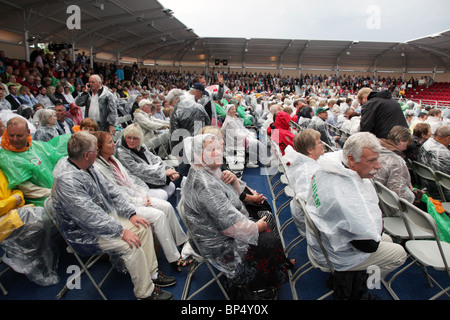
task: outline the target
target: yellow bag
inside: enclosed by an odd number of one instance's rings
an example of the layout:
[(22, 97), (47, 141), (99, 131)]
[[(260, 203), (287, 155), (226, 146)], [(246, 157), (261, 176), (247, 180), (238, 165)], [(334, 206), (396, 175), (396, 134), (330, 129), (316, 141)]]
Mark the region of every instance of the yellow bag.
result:
[(13, 231), (20, 227), (24, 225), (24, 224), (19, 215), (17, 210), (10, 210), (9, 212), (2, 216), (0, 216), (0, 242), (7, 238)]

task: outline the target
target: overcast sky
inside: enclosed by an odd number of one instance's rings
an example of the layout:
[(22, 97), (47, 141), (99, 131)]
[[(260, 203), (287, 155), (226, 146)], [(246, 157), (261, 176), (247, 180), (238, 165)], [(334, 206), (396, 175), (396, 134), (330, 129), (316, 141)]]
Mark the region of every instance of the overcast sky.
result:
[(450, 29), (450, 0), (347, 0), (343, 1), (321, 0), (181, 0), (157, 0), (166, 8), (173, 10), (175, 17), (201, 37), (259, 38), (282, 39), (383, 41), (392, 42), (404, 42), (444, 31)]

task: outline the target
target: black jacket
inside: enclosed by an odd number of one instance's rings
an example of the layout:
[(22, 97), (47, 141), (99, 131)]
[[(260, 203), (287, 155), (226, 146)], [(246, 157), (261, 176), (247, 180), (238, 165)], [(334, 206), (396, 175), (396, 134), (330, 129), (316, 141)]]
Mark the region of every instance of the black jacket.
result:
[(391, 93), (386, 90), (385, 91), (377, 92), (372, 91), (368, 97), (368, 101), (362, 106), (361, 115), (360, 130), (361, 132), (365, 131), (371, 132), (379, 138), (387, 138), (390, 131), (394, 126), (400, 125), (408, 128), (406, 120), (400, 105), (398, 102), (393, 99)]
[(10, 102), (12, 110), (16, 110), (20, 107), (21, 103), (15, 99), (14, 98), (11, 94), (10, 94), (6, 96), (5, 99)]

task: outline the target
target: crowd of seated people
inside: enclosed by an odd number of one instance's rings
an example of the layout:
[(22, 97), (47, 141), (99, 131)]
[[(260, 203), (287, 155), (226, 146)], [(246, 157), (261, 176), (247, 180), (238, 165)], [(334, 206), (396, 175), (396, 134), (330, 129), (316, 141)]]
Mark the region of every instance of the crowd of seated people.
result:
[[(403, 82), (399, 79), (349, 76), (304, 75), (300, 79), (268, 74), (242, 74), (234, 73), (203, 75), (140, 69), (137, 65), (122, 67), (114, 64), (96, 63), (90, 69), (88, 59), (81, 53), (74, 63), (61, 53), (49, 54), (39, 52), (30, 63), (20, 63), (15, 59), (2, 58), (5, 67), (0, 84), (0, 118), (6, 129), (1, 137), (0, 164), (11, 189), (22, 195), (24, 200), (16, 203), (18, 207), (29, 204), (41, 209), (44, 201), (54, 193), (57, 209), (62, 209), (61, 218), (70, 231), (91, 227), (65, 213), (62, 206), (78, 201), (68, 196), (70, 181), (64, 181), (64, 169), (70, 174), (78, 191), (83, 189), (83, 179), (100, 176), (109, 181), (107, 189), (96, 182), (84, 185), (109, 197), (118, 197), (107, 203), (87, 192), (85, 202), (99, 204), (103, 211), (111, 204), (121, 218), (113, 222), (103, 217), (116, 231), (117, 242), (112, 250), (126, 256), (121, 250), (124, 243), (135, 243), (140, 249), (143, 239), (150, 242), (148, 234), (139, 233), (121, 219), (138, 216), (138, 224), (152, 227), (164, 250), (167, 259), (177, 271), (190, 263), (189, 255), (181, 253), (178, 246), (188, 247), (189, 243), (173, 215), (175, 210), (169, 202), (175, 195), (175, 187), (189, 185), (188, 213), (205, 221), (207, 230), (196, 230), (207, 238), (216, 236), (211, 230), (218, 227), (226, 250), (233, 251), (237, 260), (217, 265), (228, 273), (231, 285), (243, 280), (253, 293), (262, 287), (278, 288), (285, 280), (285, 272), (289, 264), (265, 270), (279, 275), (274, 284), (257, 273), (257, 279), (246, 278), (255, 266), (243, 263), (245, 257), (263, 258), (255, 246), (270, 246), (274, 240), (265, 233), (270, 229), (264, 221), (248, 217), (235, 175), (223, 182), (217, 173), (218, 164), (207, 162), (215, 159), (214, 151), (223, 158), (223, 144), (211, 149), (210, 135), (199, 136), (202, 128), (213, 125), (221, 130), (226, 139), (237, 135), (246, 149), (249, 169), (270, 163), (266, 158), (268, 139), (280, 144), (284, 155), (300, 169), (309, 165), (306, 176), (293, 172), (297, 177), (296, 189), (302, 200), (307, 201), (308, 175), (321, 169), (320, 160), (323, 156), (323, 143), (330, 145), (338, 157), (346, 147), (332, 127), (340, 128), (353, 135), (361, 131), (361, 123), (368, 123), (366, 105), (381, 98), (374, 93), (389, 92), (385, 96), (397, 96), (404, 85), (416, 85), (416, 81)], [(401, 124), (409, 132), (397, 140), (394, 134), (380, 139), (381, 145), (373, 148), (381, 158), (382, 152), (403, 153), (406, 144), (415, 145), (415, 158), (443, 171), (448, 170), (449, 110), (395, 102), (404, 118)], [(143, 278), (147, 287), (135, 284), (137, 298), (165, 299), (171, 296), (153, 285), (172, 285), (174, 280), (157, 270), (152, 253), (148, 253), (153, 273), (148, 276), (128, 266), (138, 276)], [(377, 245), (389, 239), (374, 236), (369, 244), (354, 242), (354, 247), (367, 257), (376, 252)], [(350, 164), (361, 177), (376, 176), (360, 172), (360, 161), (355, 154), (347, 153), (348, 161), (339, 170)], [(218, 199), (223, 200), (217, 210), (204, 211), (202, 201), (211, 204)], [(387, 270), (402, 263), (402, 251), (395, 247), (397, 262), (386, 262)], [(410, 177), (405, 175), (401, 185), (411, 200)], [(184, 139), (188, 143), (199, 142), (188, 156), (184, 152)], [(291, 133), (289, 127), (291, 121), (299, 125), (305, 133)], [(216, 221), (215, 217), (222, 208), (229, 210), (222, 221)], [(117, 122), (120, 116), (130, 115), (132, 120), (125, 124)], [(168, 165), (167, 159), (179, 160), (179, 168)], [(76, 133), (85, 131), (96, 135), (96, 140)], [(403, 157), (394, 157), (401, 169), (405, 167)], [(282, 256), (278, 251), (274, 251), (267, 263)], [(201, 198), (196, 191), (207, 192), (211, 198)], [(433, 122), (423, 120), (423, 114), (434, 117)], [(54, 187), (54, 169), (58, 164), (57, 181)], [(373, 93), (358, 94), (364, 86)], [(218, 93), (208, 89), (208, 85), (217, 85)], [(92, 237), (102, 239), (102, 232), (98, 230)], [(386, 172), (383, 181), (389, 181), (391, 172)], [(217, 259), (217, 252), (210, 252), (211, 259)], [(304, 223), (297, 224), (305, 234)], [(377, 110), (385, 107), (381, 99)], [(213, 182), (218, 189), (211, 193)], [(197, 158), (204, 153), (209, 159)], [(230, 208), (224, 208), (223, 203), (230, 203)], [(102, 251), (109, 246), (102, 242)], [(82, 171), (84, 178), (75, 176)], [(374, 221), (373, 228), (378, 231), (378, 226)], [(291, 205), (291, 212), (299, 210)], [(85, 250), (91, 244), (85, 241)], [(408, 113), (413, 117), (405, 121)], [(368, 187), (362, 182), (361, 189)], [(375, 122), (373, 128), (381, 125)]]
[[(323, 142), (330, 143), (328, 137), (322, 138), (320, 131), (308, 125), (299, 125), (312, 122), (301, 120), (310, 118), (314, 108), (320, 113), (324, 111), (329, 100), (323, 99), (318, 103), (313, 101), (311, 111), (304, 104), (293, 121), (297, 121), (300, 132), (296, 132), (293, 146), (286, 147), (283, 159), (288, 165), (287, 177), (296, 194), (295, 198), (304, 202), (313, 220), (323, 234), (323, 241), (337, 271), (349, 272), (347, 279), (352, 278), (351, 273), (357, 271), (383, 250), (381, 245), (389, 247), (389, 253), (385, 262), (378, 261), (377, 265), (389, 263), (391, 271), (405, 262), (404, 249), (397, 245), (392, 244), (392, 239), (381, 233), (382, 229), (381, 218), (392, 213), (379, 210), (377, 197), (372, 184), (361, 185), (360, 189), (354, 189), (361, 181), (371, 179), (378, 181), (394, 192), (400, 197), (426, 211), (428, 206), (423, 203), (422, 194), (439, 199), (436, 188), (431, 186), (429, 180), (413, 181), (407, 164), (408, 160), (418, 161), (432, 168), (448, 174), (450, 167), (450, 127), (448, 123), (448, 109), (442, 108), (423, 107), (412, 102), (403, 104), (391, 99), (388, 93), (368, 88), (351, 98), (359, 102), (354, 105), (351, 99), (345, 101), (346, 106), (335, 112), (341, 128), (343, 123), (351, 123), (351, 119), (358, 117), (358, 121), (372, 122), (370, 127), (353, 126), (350, 137), (340, 150), (323, 154)], [(306, 231), (303, 209), (293, 201), (291, 205), (291, 212), (300, 234), (305, 235), (315, 257), (325, 268), (326, 264), (316, 239)], [(348, 222), (341, 226), (354, 224), (360, 219), (374, 222), (377, 231), (371, 240), (368, 222), (365, 227), (366, 233), (362, 235), (356, 234), (357, 226), (350, 227), (351, 231), (335, 227), (340, 225), (337, 214), (344, 206), (343, 218)], [(374, 115), (387, 113), (396, 114), (399, 119), (387, 126), (383, 115), (378, 118)], [(344, 183), (346, 174), (350, 181), (356, 178), (352, 185), (352, 196), (348, 195)], [(307, 144), (310, 132), (314, 132), (321, 144), (315, 144), (313, 139)], [(360, 215), (371, 205), (375, 205), (363, 219)], [(365, 201), (353, 199), (353, 193), (357, 197), (365, 194)], [(339, 272), (333, 281), (343, 283)], [(388, 132), (387, 137), (380, 133), (380, 128)], [(322, 151), (314, 156), (314, 150), (319, 147)], [(426, 121), (429, 113), (434, 116), (431, 121)], [(340, 199), (345, 199), (346, 205), (339, 204)], [(349, 215), (354, 203), (355, 212)], [(333, 216), (327, 216), (325, 212), (333, 212)], [(376, 212), (375, 220), (369, 216)], [(352, 251), (352, 258), (345, 255)], [(384, 270), (384, 278), (390, 271)], [(334, 177), (342, 182), (333, 182)], [(328, 121), (327, 114), (322, 121)], [(423, 191), (418, 188), (428, 187)], [(358, 259), (356, 253), (362, 256)]]

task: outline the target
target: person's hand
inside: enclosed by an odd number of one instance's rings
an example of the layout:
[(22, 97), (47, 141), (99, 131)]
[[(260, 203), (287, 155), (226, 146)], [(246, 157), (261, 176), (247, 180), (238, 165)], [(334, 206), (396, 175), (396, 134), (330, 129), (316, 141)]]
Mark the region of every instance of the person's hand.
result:
[(116, 131), (114, 125), (110, 125), (109, 128), (109, 133), (113, 136), (114, 136)]
[(168, 176), (171, 181), (174, 181), (178, 179), (179, 178), (179, 174), (176, 170), (172, 169), (167, 169), (166, 172), (166, 176)]
[(130, 246), (130, 248), (133, 248), (133, 244), (136, 248), (139, 248), (141, 246), (141, 242), (138, 236), (133, 232), (131, 230), (125, 229), (124, 233), (123, 234), (122, 239), (127, 242)]
[(19, 195), (16, 194), (12, 196), (16, 198), (16, 206), (18, 206), (22, 203), (22, 199)]
[(130, 220), (138, 229), (140, 224), (141, 225), (145, 227), (143, 228), (148, 228), (150, 226), (150, 222), (149, 224), (148, 220), (141, 216), (136, 214), (131, 217)]
[(262, 231), (266, 230), (267, 227), (266, 216), (263, 217), (259, 220), (256, 222), (256, 224), (258, 228), (258, 232), (262, 232)]
[(144, 206), (151, 206), (151, 200), (149, 196), (146, 196), (145, 201), (146, 199), (146, 205)]
[(255, 193), (253, 195), (249, 197), (251, 201), (251, 202), (261, 204), (267, 199), (263, 194)]
[(217, 73), (217, 77), (219, 85), (222, 86), (224, 84), (223, 75), (222, 75), (219, 73)]
[(222, 176), (221, 177), (222, 181), (226, 184), (230, 184), (234, 182), (237, 178), (235, 174), (228, 170), (226, 170), (222, 172)]

